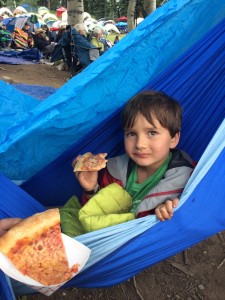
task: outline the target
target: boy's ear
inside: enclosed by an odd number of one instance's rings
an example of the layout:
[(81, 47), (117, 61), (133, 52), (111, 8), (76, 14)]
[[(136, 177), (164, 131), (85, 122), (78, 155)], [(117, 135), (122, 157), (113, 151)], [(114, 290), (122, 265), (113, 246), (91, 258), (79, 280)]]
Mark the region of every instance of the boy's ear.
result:
[(180, 132), (178, 132), (178, 134), (177, 132), (173, 138), (171, 138), (171, 143), (170, 148), (173, 149), (176, 147), (179, 142), (180, 138)]

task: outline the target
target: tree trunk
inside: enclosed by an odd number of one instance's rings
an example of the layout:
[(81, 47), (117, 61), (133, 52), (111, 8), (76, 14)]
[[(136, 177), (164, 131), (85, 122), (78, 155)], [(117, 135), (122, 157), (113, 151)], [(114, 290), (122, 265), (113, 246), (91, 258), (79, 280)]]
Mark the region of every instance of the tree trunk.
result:
[(136, 4), (136, 0), (129, 0), (128, 8), (127, 13), (127, 19), (128, 27), (127, 25), (128, 31), (129, 32), (133, 29), (135, 25), (134, 20), (135, 10)]
[(156, 0), (144, 0), (144, 9), (147, 15), (150, 15), (156, 8)]
[(84, 9), (83, 0), (67, 0), (67, 6), (68, 20), (68, 24), (72, 26), (73, 26), (78, 23), (83, 23), (83, 15)]

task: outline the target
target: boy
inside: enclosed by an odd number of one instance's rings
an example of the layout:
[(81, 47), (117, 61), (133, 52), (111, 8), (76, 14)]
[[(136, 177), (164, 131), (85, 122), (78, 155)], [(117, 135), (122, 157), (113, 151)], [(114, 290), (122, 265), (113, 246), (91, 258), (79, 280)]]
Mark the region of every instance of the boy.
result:
[[(161, 92), (153, 91), (142, 92), (131, 99), (126, 105), (122, 113), (122, 125), (124, 129), (124, 141), (126, 154), (113, 158), (109, 159), (106, 169), (99, 172), (76, 172), (76, 176), (84, 191), (82, 199), (84, 204), (100, 189), (112, 183), (116, 183), (123, 187), (132, 197), (132, 205), (131, 212), (135, 213), (137, 217), (141, 217), (155, 213), (158, 219), (162, 221), (170, 219), (173, 215), (173, 210), (178, 204), (179, 198), (193, 170), (193, 162), (187, 154), (175, 148), (179, 142), (182, 118), (182, 109), (178, 102)], [(77, 159), (74, 159), (73, 166), (75, 165)]]

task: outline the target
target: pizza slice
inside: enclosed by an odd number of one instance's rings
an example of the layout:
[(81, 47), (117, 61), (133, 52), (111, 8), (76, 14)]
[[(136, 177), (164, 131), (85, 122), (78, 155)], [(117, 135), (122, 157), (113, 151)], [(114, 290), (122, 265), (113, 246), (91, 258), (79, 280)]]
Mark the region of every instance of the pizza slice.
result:
[(90, 152), (87, 152), (79, 158), (75, 165), (74, 170), (74, 172), (79, 171), (98, 171), (106, 167), (106, 162), (108, 161), (104, 158), (107, 156), (107, 153), (102, 153), (95, 155)]
[(69, 267), (67, 258), (62, 238), (60, 226), (60, 216), (58, 208), (54, 209), (50, 209), (44, 212), (36, 214), (23, 220), (12, 228), (0, 238), (0, 250), (14, 265), (23, 275), (26, 275), (46, 286), (59, 284), (68, 280), (73, 277), (74, 274), (78, 272), (79, 264), (74, 264), (70, 269)]

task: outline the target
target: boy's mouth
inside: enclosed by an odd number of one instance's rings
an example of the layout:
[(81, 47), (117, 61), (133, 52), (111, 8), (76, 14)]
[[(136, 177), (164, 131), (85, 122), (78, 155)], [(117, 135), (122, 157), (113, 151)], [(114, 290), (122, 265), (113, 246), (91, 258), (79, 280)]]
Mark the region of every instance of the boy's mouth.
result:
[(143, 153), (134, 153), (134, 155), (135, 157), (144, 159), (149, 157), (150, 155), (151, 154)]

